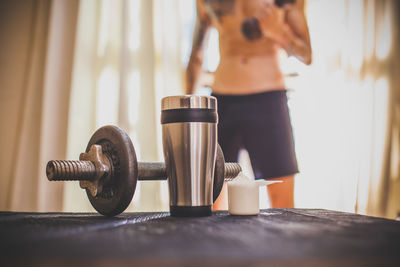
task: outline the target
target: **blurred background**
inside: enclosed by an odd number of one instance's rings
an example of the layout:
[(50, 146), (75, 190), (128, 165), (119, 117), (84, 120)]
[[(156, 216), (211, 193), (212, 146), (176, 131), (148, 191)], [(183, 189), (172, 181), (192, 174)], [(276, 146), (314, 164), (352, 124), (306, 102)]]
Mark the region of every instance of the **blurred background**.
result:
[[(77, 159), (95, 130), (103, 125), (112, 124), (122, 127), (131, 137), (140, 161), (163, 161), (161, 137), (160, 101), (163, 96), (184, 94), (184, 73), (190, 55), (196, 12), (195, 0), (30, 0), (0, 1), (0, 147), (0, 210), (25, 211), (93, 211), (85, 193), (76, 182), (62, 183), (48, 183), (45, 173), (46, 162), (51, 159)], [(297, 208), (321, 208), (394, 218), (398, 216), (400, 209), (400, 58), (399, 46), (400, 3), (394, 0), (307, 0), (306, 10), (313, 52), (313, 63), (308, 67), (283, 54), (281, 58), (289, 91), (289, 103), (300, 170), (295, 183), (295, 204)], [(168, 195), (167, 182), (139, 182), (129, 211), (168, 211)], [(217, 31), (211, 31), (206, 49), (205, 68), (214, 72), (219, 60)], [(246, 151), (239, 156), (247, 174), (252, 175)], [(261, 208), (269, 208), (268, 198), (264, 187), (261, 191)], [(208, 94), (210, 88), (202, 88), (199, 93)]]

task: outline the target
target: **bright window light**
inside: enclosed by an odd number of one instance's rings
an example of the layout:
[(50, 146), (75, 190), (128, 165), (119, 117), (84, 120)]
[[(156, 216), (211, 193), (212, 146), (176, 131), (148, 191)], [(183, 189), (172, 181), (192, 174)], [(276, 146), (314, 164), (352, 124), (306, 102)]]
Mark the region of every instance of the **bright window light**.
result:
[(119, 85), (118, 72), (110, 67), (105, 67), (101, 73), (97, 82), (96, 120), (96, 128), (106, 125), (112, 124), (117, 125), (118, 119), (118, 109), (119, 89)]
[(128, 25), (129, 29), (128, 28), (129, 36), (128, 34), (129, 42), (129, 48), (132, 52), (137, 51), (140, 45), (141, 23), (142, 19), (140, 9), (141, 11), (141, 0), (130, 0), (129, 2), (128, 0), (129, 16), (129, 21)]

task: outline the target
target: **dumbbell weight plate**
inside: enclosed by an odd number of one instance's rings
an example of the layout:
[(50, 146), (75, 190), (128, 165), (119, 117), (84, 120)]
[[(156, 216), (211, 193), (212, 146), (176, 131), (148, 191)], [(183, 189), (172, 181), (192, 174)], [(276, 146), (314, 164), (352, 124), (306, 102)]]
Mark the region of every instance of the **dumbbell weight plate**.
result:
[(85, 151), (88, 152), (91, 146), (95, 144), (102, 146), (103, 154), (107, 156), (113, 167), (110, 181), (104, 185), (102, 191), (93, 197), (90, 192), (86, 190), (89, 200), (94, 208), (101, 214), (108, 216), (114, 216), (120, 214), (127, 208), (131, 201), (135, 191), (138, 175), (138, 166), (136, 154), (132, 143), (128, 135), (121, 129), (115, 126), (103, 126), (94, 133), (89, 142)]
[(225, 161), (223, 152), (219, 144), (218, 143), (217, 148), (216, 161), (214, 173), (213, 194), (213, 202), (215, 202), (218, 197), (221, 193), (224, 182), (225, 176)]

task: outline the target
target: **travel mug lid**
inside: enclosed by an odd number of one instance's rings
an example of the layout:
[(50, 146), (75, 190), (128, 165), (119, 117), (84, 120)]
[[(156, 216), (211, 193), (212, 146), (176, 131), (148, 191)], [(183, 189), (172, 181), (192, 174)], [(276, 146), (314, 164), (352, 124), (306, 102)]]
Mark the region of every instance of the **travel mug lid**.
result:
[(161, 108), (161, 110), (182, 109), (209, 109), (216, 110), (217, 108), (217, 101), (215, 97), (211, 96), (189, 95), (182, 95), (180, 96), (169, 96), (162, 99)]
[(162, 100), (161, 123), (164, 124), (182, 122), (197, 122), (214, 123), (218, 123), (217, 104), (217, 99), (212, 96), (186, 95), (182, 96), (171, 96), (163, 98)]

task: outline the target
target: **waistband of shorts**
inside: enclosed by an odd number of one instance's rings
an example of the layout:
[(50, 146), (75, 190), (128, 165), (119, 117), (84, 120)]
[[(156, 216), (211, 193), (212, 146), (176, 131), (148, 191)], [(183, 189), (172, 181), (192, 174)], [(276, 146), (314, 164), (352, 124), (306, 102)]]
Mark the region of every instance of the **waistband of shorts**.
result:
[(259, 99), (265, 97), (275, 96), (282, 95), (286, 95), (286, 94), (288, 90), (286, 89), (277, 89), (275, 90), (271, 90), (258, 93), (244, 94), (224, 94), (212, 93), (211, 95), (217, 98), (218, 99), (223, 99), (228, 101), (232, 100), (233, 101), (238, 100), (242, 101)]

